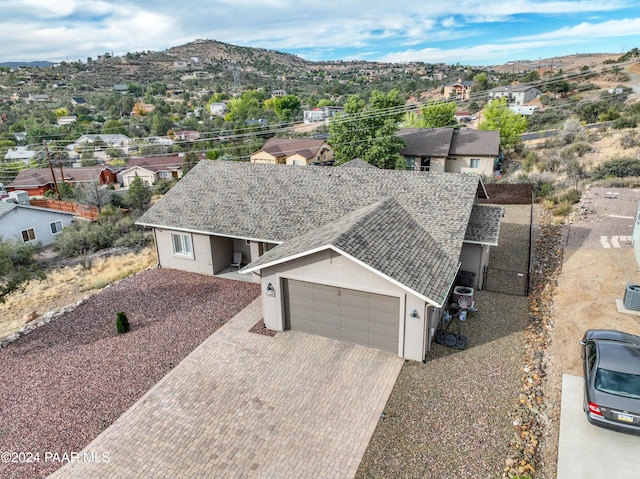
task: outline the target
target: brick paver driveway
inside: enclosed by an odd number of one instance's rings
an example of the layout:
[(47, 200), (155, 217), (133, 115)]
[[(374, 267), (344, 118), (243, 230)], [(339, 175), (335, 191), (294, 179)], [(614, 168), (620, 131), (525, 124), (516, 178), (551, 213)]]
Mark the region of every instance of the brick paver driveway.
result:
[(53, 479), (72, 478), (172, 478), (179, 477), (244, 478), (344, 478), (353, 477), (404, 361), (392, 353), (290, 331), (270, 337), (247, 331), (261, 318), (261, 303), (258, 299), (198, 347), (74, 459), (49, 477)]

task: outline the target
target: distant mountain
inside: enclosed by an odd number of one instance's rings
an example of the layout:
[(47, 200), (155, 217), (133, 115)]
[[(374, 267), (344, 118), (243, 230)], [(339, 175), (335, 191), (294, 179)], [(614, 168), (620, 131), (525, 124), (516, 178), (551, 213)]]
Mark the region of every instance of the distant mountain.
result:
[(57, 63), (46, 61), (37, 61), (25, 62), (13, 61), (11, 62), (0, 62), (0, 67), (7, 67), (11, 68), (24, 67), (43, 67), (52, 66)]

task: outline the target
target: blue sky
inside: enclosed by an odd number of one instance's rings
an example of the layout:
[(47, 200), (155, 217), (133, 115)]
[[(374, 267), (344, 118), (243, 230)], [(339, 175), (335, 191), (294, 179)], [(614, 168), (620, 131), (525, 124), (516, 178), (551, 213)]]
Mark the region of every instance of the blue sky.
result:
[(3, 14), (0, 20), (0, 61), (65, 60), (83, 60), (108, 52), (117, 55), (148, 50), (159, 51), (200, 39), (210, 39), (238, 45), (273, 49), (298, 55), (309, 60), (361, 60), (395, 62), (459, 63), (467, 65), (495, 65), (517, 60), (535, 60), (578, 53), (623, 53), (640, 45), (640, 1), (616, 0), (471, 0), (460, 2), (437, 0), (342, 0), (313, 0), (138, 0), (0, 0)]

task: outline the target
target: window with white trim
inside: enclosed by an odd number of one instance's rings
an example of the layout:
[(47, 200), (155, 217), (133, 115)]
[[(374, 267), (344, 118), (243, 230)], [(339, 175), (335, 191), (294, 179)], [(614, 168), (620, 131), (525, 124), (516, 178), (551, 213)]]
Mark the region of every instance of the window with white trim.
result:
[(29, 228), (21, 231), (22, 238), (24, 242), (26, 242), (35, 241), (36, 239), (35, 229), (33, 228)]
[(51, 234), (54, 235), (58, 234), (62, 232), (63, 226), (63, 224), (61, 220), (56, 220), (58, 221), (51, 222), (50, 225)]
[(178, 255), (192, 257), (193, 253), (190, 234), (171, 233), (172, 239), (173, 249), (174, 255)]
[(163, 179), (167, 179), (171, 178), (171, 172), (169, 171), (162, 170), (158, 172), (159, 174), (159, 178)]
[(475, 158), (471, 158), (473, 159), (470, 159), (470, 167), (473, 168), (479, 168), (480, 166), (480, 159)]

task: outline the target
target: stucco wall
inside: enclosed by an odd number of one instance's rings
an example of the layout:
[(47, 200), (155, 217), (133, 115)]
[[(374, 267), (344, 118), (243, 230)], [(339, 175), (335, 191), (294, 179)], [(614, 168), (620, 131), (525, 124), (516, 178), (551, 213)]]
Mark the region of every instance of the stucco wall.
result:
[(129, 187), (134, 180), (136, 176), (140, 177), (147, 185), (153, 185), (155, 182), (155, 177), (152, 171), (136, 167), (128, 172), (122, 174), (122, 181), (125, 187)]
[[(456, 156), (455, 160), (447, 158), (445, 168), (446, 172), (455, 173), (460, 173), (460, 172), (491, 176), (493, 175), (494, 157), (489, 158), (480, 156)], [(480, 159), (480, 166), (476, 168), (471, 168), (471, 159), (473, 158)]]
[[(364, 291), (398, 297), (400, 301), (399, 334), (398, 355), (407, 359), (419, 361), (424, 359), (427, 346), (428, 324), (427, 309), (424, 301), (353, 261), (336, 253), (332, 253), (327, 250), (263, 270), (261, 283), (264, 321), (268, 328), (280, 331), (284, 330), (284, 299), (282, 295), (282, 279), (287, 278)], [(269, 282), (277, 289), (275, 297), (266, 295), (265, 291)], [(414, 308), (418, 311), (419, 318), (408, 317)]]
[(484, 261), (488, 261), (488, 257), (485, 251), (489, 248), (476, 244), (471, 244), (465, 243), (461, 251), (460, 260), (461, 264), (460, 271), (469, 271), (476, 274), (474, 281), (473, 287), (478, 289), (481, 287), (481, 283)]
[[(210, 275), (214, 274), (211, 242), (209, 236), (190, 233), (186, 233), (164, 229), (155, 229), (154, 232), (159, 264), (163, 267)], [(171, 232), (186, 234), (190, 235), (192, 243), (193, 253), (192, 258), (174, 254), (171, 236)]]

